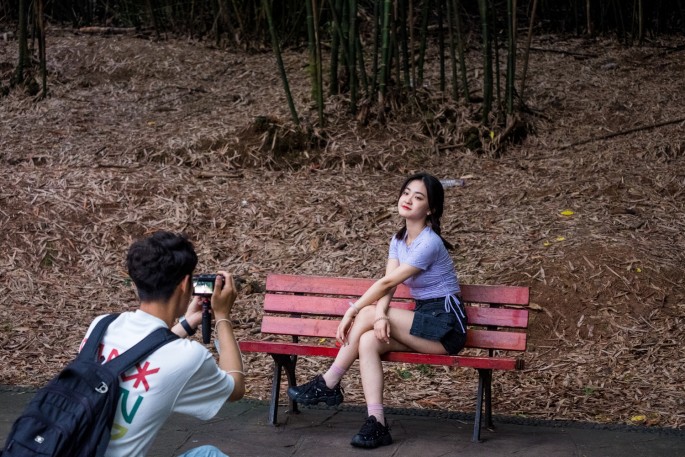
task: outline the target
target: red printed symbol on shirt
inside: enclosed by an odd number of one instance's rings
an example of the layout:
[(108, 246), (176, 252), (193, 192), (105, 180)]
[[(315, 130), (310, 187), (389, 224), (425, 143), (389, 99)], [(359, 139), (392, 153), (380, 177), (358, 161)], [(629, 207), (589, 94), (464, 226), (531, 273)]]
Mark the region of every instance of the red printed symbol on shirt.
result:
[(147, 380), (147, 376), (156, 373), (161, 369), (157, 368), (151, 370), (147, 370), (150, 364), (147, 360), (142, 367), (138, 364), (136, 364), (137, 373), (129, 376), (122, 376), (123, 381), (135, 380), (133, 388), (137, 388), (140, 384), (142, 382), (147, 392), (149, 389), (149, 385)]

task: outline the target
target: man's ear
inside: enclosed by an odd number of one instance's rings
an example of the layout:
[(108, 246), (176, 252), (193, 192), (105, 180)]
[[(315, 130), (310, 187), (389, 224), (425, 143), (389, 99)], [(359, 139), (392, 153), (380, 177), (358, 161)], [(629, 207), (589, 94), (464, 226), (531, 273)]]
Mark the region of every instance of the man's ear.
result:
[(181, 290), (184, 294), (185, 293), (189, 290), (188, 289), (192, 287), (192, 280), (190, 276), (191, 275), (185, 275), (183, 279), (180, 283)]

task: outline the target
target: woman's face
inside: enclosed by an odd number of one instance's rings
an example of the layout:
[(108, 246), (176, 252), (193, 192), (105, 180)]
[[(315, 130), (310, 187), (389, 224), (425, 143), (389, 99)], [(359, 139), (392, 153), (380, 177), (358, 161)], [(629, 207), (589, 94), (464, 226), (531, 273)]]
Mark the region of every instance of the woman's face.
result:
[(402, 192), (398, 202), (398, 211), (400, 216), (408, 220), (425, 221), (430, 209), (426, 187), (422, 180), (414, 180), (409, 182)]

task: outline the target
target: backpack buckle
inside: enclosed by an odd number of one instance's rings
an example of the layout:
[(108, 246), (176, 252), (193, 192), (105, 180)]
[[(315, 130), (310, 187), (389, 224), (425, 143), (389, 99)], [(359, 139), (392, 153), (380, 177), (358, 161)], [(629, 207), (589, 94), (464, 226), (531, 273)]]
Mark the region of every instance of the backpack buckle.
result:
[(109, 389), (107, 385), (103, 380), (100, 385), (101, 386), (96, 387), (95, 390), (100, 393), (103, 394), (107, 393)]

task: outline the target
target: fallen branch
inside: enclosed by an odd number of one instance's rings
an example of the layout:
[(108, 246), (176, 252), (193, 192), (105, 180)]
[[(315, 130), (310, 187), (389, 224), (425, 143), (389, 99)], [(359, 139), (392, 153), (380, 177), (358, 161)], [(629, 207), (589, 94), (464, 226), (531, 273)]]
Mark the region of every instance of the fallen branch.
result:
[(576, 57), (591, 58), (595, 58), (600, 57), (596, 54), (590, 53), (591, 54), (585, 53), (580, 53), (569, 51), (552, 49), (544, 48), (530, 47), (529, 49), (532, 51), (545, 52), (549, 53), (553, 53), (572, 56)]
[(199, 178), (209, 179), (214, 178), (228, 178), (232, 179), (237, 178), (242, 178), (244, 173), (240, 172), (228, 173), (224, 172), (201, 171), (195, 174)]
[(588, 139), (573, 143), (562, 146), (558, 149), (562, 150), (571, 148), (577, 146), (587, 144), (592, 142), (601, 141), (612, 138), (633, 133), (640, 131), (644, 131), (669, 125), (685, 122), (685, 117), (681, 118), (638, 127), (616, 132), (602, 136)]
[(81, 27), (78, 31), (82, 33), (93, 34), (127, 34), (137, 32), (135, 27), (122, 28), (112, 27), (89, 26), (87, 27)]

